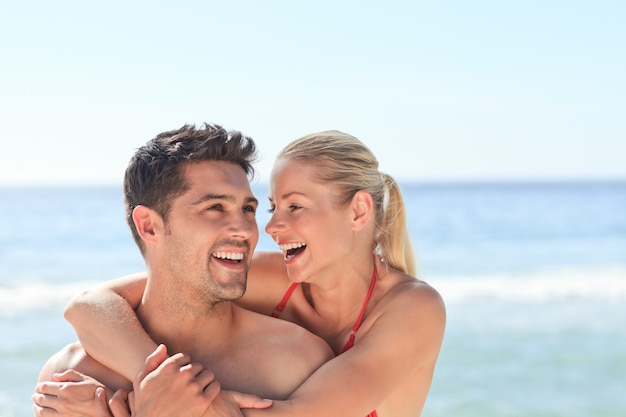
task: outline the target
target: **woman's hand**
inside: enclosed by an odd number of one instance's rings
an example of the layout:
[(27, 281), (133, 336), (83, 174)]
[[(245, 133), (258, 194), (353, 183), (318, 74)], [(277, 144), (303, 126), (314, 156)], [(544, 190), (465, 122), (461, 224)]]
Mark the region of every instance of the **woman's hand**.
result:
[(101, 383), (95, 379), (73, 370), (69, 370), (62, 373), (53, 375), (53, 381), (39, 382), (32, 397), (35, 416), (40, 417), (54, 416), (73, 417), (105, 417), (109, 415), (107, 397), (111, 398), (114, 394)]
[(242, 393), (235, 391), (222, 390), (202, 417), (243, 417), (244, 415), (241, 411), (241, 409), (248, 408), (267, 408), (272, 405), (272, 401), (267, 399), (262, 399), (255, 395)]

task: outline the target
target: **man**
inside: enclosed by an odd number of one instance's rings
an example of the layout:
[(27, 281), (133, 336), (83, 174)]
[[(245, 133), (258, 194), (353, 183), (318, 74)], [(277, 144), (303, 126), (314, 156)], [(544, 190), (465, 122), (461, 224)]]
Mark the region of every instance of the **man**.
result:
[[(165, 345), (170, 352), (185, 352), (167, 358), (162, 346), (148, 359), (145, 370), (135, 380), (135, 387), (154, 392), (159, 389), (187, 389), (193, 394), (185, 405), (187, 415), (202, 414), (204, 409), (221, 407), (238, 399), (219, 388), (254, 394), (262, 398), (284, 399), (318, 367), (334, 355), (322, 339), (291, 323), (244, 310), (231, 302), (244, 295), (251, 256), (258, 240), (255, 213), (258, 203), (251, 190), (248, 179), (253, 173), (252, 163), (256, 154), (255, 142), (240, 133), (205, 124), (201, 130), (187, 124), (178, 130), (162, 133), (137, 150), (126, 171), (124, 189), (127, 220), (147, 266), (148, 282), (137, 315), (152, 339)], [(89, 356), (79, 343), (68, 346), (48, 360), (39, 376), (39, 381), (51, 381), (54, 374), (70, 369), (91, 376), (113, 390), (131, 387), (131, 381)], [(36, 402), (44, 407), (35, 406), (36, 415), (45, 414), (46, 404), (58, 410), (54, 395), (42, 395)], [(130, 402), (145, 415), (151, 414), (149, 395), (147, 401)], [(168, 375), (168, 387), (154, 382), (154, 373)]]

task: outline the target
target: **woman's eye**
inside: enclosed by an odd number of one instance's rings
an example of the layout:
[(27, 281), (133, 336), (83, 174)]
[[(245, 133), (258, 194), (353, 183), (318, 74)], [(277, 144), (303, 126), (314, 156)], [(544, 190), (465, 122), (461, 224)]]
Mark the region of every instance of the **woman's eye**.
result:
[[(298, 205), (293, 204), (288, 206), (288, 210), (291, 212), (295, 211), (302, 208), (302, 207)], [(269, 214), (273, 214), (276, 210), (276, 208), (274, 205), (267, 210)]]

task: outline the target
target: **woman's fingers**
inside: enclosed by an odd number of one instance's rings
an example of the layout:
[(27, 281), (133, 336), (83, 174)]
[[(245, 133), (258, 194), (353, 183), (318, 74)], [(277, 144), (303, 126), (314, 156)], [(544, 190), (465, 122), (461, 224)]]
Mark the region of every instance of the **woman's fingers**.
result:
[[(130, 417), (132, 406), (129, 410), (129, 400), (133, 399), (131, 396), (129, 399), (129, 390), (118, 390), (109, 401), (108, 405), (114, 417)], [(106, 417), (106, 415), (98, 416), (99, 417)]]

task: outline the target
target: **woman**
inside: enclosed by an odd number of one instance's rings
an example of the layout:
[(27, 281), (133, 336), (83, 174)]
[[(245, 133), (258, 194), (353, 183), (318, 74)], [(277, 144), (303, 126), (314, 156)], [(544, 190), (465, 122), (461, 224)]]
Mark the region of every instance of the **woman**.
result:
[[(420, 415), (430, 386), (445, 327), (445, 308), (439, 295), (432, 287), (415, 278), (415, 264), (406, 226), (404, 206), (398, 186), (391, 177), (378, 171), (378, 162), (370, 150), (354, 137), (337, 131), (328, 131), (309, 135), (292, 142), (279, 155), (273, 169), (270, 184), (271, 218), (265, 229), (279, 245), (282, 253), (257, 253), (253, 260), (246, 293), (239, 303), (246, 308), (297, 323), (325, 340), (338, 356), (321, 367), (294, 392), (284, 407), (282, 401), (274, 401), (272, 408), (243, 410), (246, 416), (280, 416), (289, 412), (299, 416), (320, 415), (399, 417)], [(106, 365), (132, 379), (143, 365), (145, 358), (156, 346), (142, 330), (130, 307), (139, 305), (145, 280), (138, 274), (77, 296), (66, 308), (66, 317), (73, 325), (87, 351)], [(94, 328), (93, 323), (111, 324)]]

